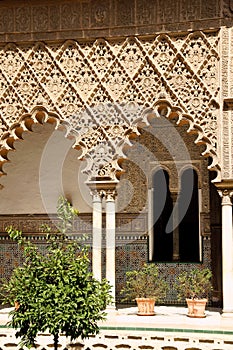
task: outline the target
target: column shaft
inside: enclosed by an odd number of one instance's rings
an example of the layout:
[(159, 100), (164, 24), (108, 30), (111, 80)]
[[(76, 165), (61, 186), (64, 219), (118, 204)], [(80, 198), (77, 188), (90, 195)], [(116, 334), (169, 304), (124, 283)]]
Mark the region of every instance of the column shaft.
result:
[(113, 196), (111, 196), (107, 195), (106, 200), (106, 278), (109, 282), (112, 287), (111, 291), (112, 293), (113, 298), (113, 302), (115, 305), (115, 200)]
[(102, 277), (102, 261), (101, 257), (102, 249), (101, 251), (102, 245), (102, 200), (98, 192), (95, 193), (93, 193), (93, 226), (92, 231), (93, 229), (92, 254), (92, 266), (93, 276), (100, 281), (101, 281)]
[(226, 193), (223, 193), (222, 198), (222, 265), (223, 297), (223, 313), (227, 314), (231, 313), (233, 317), (233, 296), (232, 292), (233, 288), (233, 240), (232, 217), (232, 205), (230, 195)]

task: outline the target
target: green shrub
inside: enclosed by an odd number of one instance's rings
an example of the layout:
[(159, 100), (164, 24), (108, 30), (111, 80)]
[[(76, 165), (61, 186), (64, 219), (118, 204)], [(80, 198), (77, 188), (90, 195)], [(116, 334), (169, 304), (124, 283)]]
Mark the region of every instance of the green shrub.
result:
[(142, 268), (137, 270), (131, 271), (126, 272), (126, 283), (125, 287), (121, 291), (121, 295), (124, 297), (123, 300), (134, 300), (137, 298), (151, 298), (157, 301), (162, 300), (165, 298), (168, 288), (168, 284), (164, 279), (160, 277), (158, 269), (155, 264), (144, 264)]
[[(27, 347), (35, 346), (35, 340), (38, 333), (48, 331), (54, 336), (54, 348), (57, 349), (60, 332), (74, 339), (78, 337), (84, 338), (99, 331), (97, 321), (105, 319), (105, 308), (111, 301), (110, 291), (111, 287), (105, 279), (101, 282), (93, 278), (89, 268), (88, 247), (81, 242), (69, 240), (66, 235), (73, 219), (77, 215), (77, 211), (62, 197), (58, 200), (58, 216), (61, 220), (58, 235), (48, 234), (48, 247), (45, 254), (40, 253), (36, 246), (22, 236), (22, 232), (12, 227), (7, 228), (10, 238), (16, 241), (23, 249), (24, 261), (23, 265), (15, 268), (9, 282), (3, 285), (1, 292), (4, 298), (4, 303), (8, 302), (12, 305), (17, 301), (20, 306), (18, 310), (14, 309), (11, 313), (12, 319), (8, 324), (17, 330), (16, 336), (21, 338), (20, 344)], [(48, 227), (44, 226), (48, 232), (52, 231)]]
[(197, 268), (190, 271), (185, 271), (181, 273), (180, 274), (177, 278), (176, 284), (176, 288), (179, 301), (185, 298), (194, 299), (199, 299), (206, 298), (211, 291), (212, 290), (212, 286), (211, 281), (212, 275), (211, 271), (207, 268), (203, 269), (199, 269)]

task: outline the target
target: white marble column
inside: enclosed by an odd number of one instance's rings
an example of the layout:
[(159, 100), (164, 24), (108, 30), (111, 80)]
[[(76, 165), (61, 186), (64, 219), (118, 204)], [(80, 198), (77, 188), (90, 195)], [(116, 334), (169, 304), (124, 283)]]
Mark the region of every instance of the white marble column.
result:
[(229, 316), (233, 317), (233, 239), (232, 216), (232, 205), (231, 198), (233, 194), (233, 191), (227, 190), (220, 190), (218, 191), (222, 199), (222, 273), (223, 295), (223, 316)]
[(93, 276), (100, 281), (101, 281), (102, 277), (102, 261), (101, 257), (102, 253), (102, 200), (100, 191), (96, 190), (92, 190), (91, 192), (92, 196), (93, 210), (93, 217), (92, 238), (92, 268)]
[(116, 193), (115, 189), (110, 189), (105, 191), (106, 209), (106, 278), (109, 282), (112, 287), (111, 291), (113, 298), (113, 303), (112, 305), (115, 309), (115, 232), (116, 228), (115, 217), (115, 199)]

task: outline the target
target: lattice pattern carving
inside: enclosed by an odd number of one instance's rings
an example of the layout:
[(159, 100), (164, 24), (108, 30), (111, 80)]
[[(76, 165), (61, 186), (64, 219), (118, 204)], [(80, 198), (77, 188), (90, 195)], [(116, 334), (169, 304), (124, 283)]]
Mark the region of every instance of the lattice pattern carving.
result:
[[(157, 111), (159, 101), (166, 101), (170, 111), (164, 116), (169, 118), (176, 111), (179, 123), (184, 118), (190, 125), (190, 129), (198, 134), (198, 142), (206, 144), (206, 155), (211, 155), (214, 160), (213, 167), (217, 164), (217, 146), (216, 123), (219, 115), (218, 92), (218, 37), (217, 33), (207, 34), (197, 32), (185, 36), (173, 37), (161, 35), (146, 40), (135, 37), (114, 41), (99, 39), (94, 42), (80, 43), (76, 41), (69, 41), (59, 44), (47, 44), (39, 42), (31, 46), (11, 44), (1, 47), (0, 62), (0, 96), (2, 102), (0, 108), (0, 129), (3, 134), (1, 157), (6, 158), (5, 141), (23, 115), (30, 112), (36, 105), (43, 104), (46, 109), (55, 113), (61, 121), (68, 122), (71, 129), (76, 132), (76, 145), (82, 145), (83, 154), (88, 160), (87, 173), (91, 176), (109, 175), (112, 179), (118, 167), (116, 159), (122, 156), (121, 147), (122, 143), (127, 141), (127, 136), (133, 132), (137, 132), (137, 121), (142, 120), (147, 121), (147, 110)], [(12, 144), (17, 135), (11, 137)]]

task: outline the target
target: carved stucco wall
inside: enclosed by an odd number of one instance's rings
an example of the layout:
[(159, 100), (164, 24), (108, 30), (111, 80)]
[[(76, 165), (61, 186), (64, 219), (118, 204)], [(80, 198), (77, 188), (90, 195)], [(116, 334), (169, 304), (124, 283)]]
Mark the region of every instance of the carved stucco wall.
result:
[[(75, 136), (74, 145), (82, 147), (82, 154), (88, 161), (88, 174), (111, 173), (117, 167), (116, 160), (122, 156), (122, 141), (127, 142), (129, 133), (136, 131), (140, 119), (146, 122), (149, 114), (154, 114), (154, 118), (174, 118), (180, 124), (185, 123), (194, 136), (184, 141), (193, 145), (194, 141), (203, 145), (202, 151), (214, 159), (211, 168), (219, 171), (223, 168), (223, 177), (232, 176), (232, 111), (222, 112), (223, 98), (232, 94), (231, 77), (232, 62), (229, 55), (232, 51), (232, 28), (219, 28), (224, 25), (231, 26), (233, 10), (232, 1), (193, 0), (189, 1), (155, 1), (147, 2), (139, 0), (132, 2), (118, 0), (94, 1), (47, 1), (35, 2), (17, 1), (8, 2), (4, 0), (0, 4), (0, 16), (0, 90), (1, 174), (8, 173), (10, 153), (18, 145), (15, 141), (33, 128), (32, 123), (57, 120), (57, 126), (67, 123), (65, 132), (68, 136), (70, 132)], [(123, 187), (124, 201), (128, 194), (133, 200), (121, 206), (127, 211), (135, 212), (146, 206), (144, 186), (148, 182), (142, 170), (129, 160), (121, 165), (129, 172), (122, 177), (128, 191)], [(135, 240), (133, 232), (146, 232), (146, 220), (134, 227), (129, 226), (136, 221), (125, 213), (122, 217), (124, 229), (119, 239), (130, 242)], [(197, 148), (190, 147), (189, 150), (204, 186), (208, 184), (207, 162), (201, 158)], [(204, 264), (210, 265), (210, 240), (205, 236), (204, 243)], [(128, 259), (139, 251), (143, 251), (144, 256), (139, 258), (140, 263), (146, 259), (147, 249), (145, 242), (142, 249), (133, 248), (133, 254), (124, 254)], [(208, 192), (203, 191), (202, 210), (208, 215), (209, 205)], [(132, 187), (127, 184), (127, 177), (137, 188), (139, 180), (141, 186), (135, 197), (131, 195)], [(43, 113), (36, 114), (34, 107), (43, 105)], [(146, 143), (151, 138), (145, 135), (147, 128), (140, 137)], [(166, 163), (172, 174), (177, 178), (171, 163)], [(154, 166), (149, 166), (148, 172), (152, 171)], [(163, 157), (170, 156), (165, 151)], [(120, 252), (120, 262), (124, 252)], [(179, 130), (184, 138), (183, 129)], [(133, 266), (137, 263), (132, 259)], [(207, 220), (207, 234), (209, 221)]]
[[(177, 123), (187, 123), (190, 131), (196, 133), (196, 142), (205, 144), (206, 148), (204, 152), (206, 156), (210, 155), (213, 159), (212, 168), (219, 170), (217, 128), (219, 120), (219, 36), (218, 32), (207, 33), (197, 32), (175, 36), (161, 35), (146, 38), (133, 37), (115, 40), (100, 40), (85, 42), (70, 41), (59, 43), (8, 44), (1, 47), (0, 64), (0, 90), (1, 98), (0, 113), (2, 140), (1, 163), (7, 162), (7, 151), (14, 146), (14, 140), (21, 136), (23, 131), (31, 128), (31, 122), (28, 126), (28, 119), (34, 107), (42, 104), (49, 111), (54, 113), (56, 119), (67, 123), (67, 135), (71, 130), (75, 136), (75, 146), (82, 145), (82, 156), (88, 160), (87, 172), (90, 176), (107, 175), (114, 177), (115, 169), (119, 169), (117, 159), (122, 156), (122, 141), (127, 141), (129, 133), (136, 132), (138, 121), (142, 120), (147, 123), (148, 115), (154, 112), (154, 117), (177, 118)], [(34, 114), (33, 121), (38, 123), (38, 119)], [(46, 119), (51, 118), (46, 111)]]
[[(223, 178), (232, 178), (233, 173), (232, 148), (233, 120), (231, 109), (227, 104), (223, 112), (223, 100), (232, 96), (232, 49), (232, 30), (233, 4), (232, 0), (214, 1), (210, 0), (202, 1), (197, 0), (189, 1), (150, 1), (138, 0), (127, 2), (119, 0), (91, 1), (66, 1), (42, 0), (39, 5), (37, 1), (33, 0), (29, 3), (23, 0), (19, 1), (13, 1), (1, 0), (0, 5), (0, 42), (4, 45), (14, 42), (29, 43), (6, 49), (2, 45), (2, 54), (0, 88), (1, 94), (7, 103), (11, 104), (13, 99), (19, 101), (13, 103), (19, 111), (18, 115), (14, 113), (14, 109), (10, 105), (8, 112), (13, 119), (25, 112), (31, 110), (31, 106), (35, 106), (36, 92), (36, 87), (41, 88), (42, 83), (50, 85), (47, 91), (46, 101), (54, 98), (51, 93), (51, 87), (57, 73), (52, 73), (54, 77), (50, 83), (46, 79), (40, 71), (38, 60), (43, 59), (43, 64), (49, 64), (53, 67), (46, 73), (54, 71), (53, 64), (56, 60), (56, 68), (65, 74), (65, 82), (72, 80), (72, 76), (67, 75), (65, 64), (61, 64), (60, 58), (64, 56), (64, 46), (60, 43), (68, 39), (77, 38), (81, 46), (73, 46), (78, 53), (76, 57), (82, 57), (84, 65), (87, 64), (89, 69), (94, 59), (90, 60), (90, 54), (92, 45), (91, 41), (97, 38), (110, 37), (121, 38), (122, 36), (151, 35), (152, 39), (143, 47), (146, 52), (145, 58), (157, 66), (160, 55), (150, 55), (154, 47), (151, 43), (156, 32), (170, 33), (170, 38), (175, 46), (164, 52), (169, 55), (175, 47), (175, 57), (180, 54), (181, 61), (189, 68), (199, 62), (199, 68), (194, 71), (203, 82), (214, 80), (220, 89), (220, 97), (216, 99), (220, 104), (217, 135), (218, 139), (218, 158), (222, 171)], [(190, 40), (192, 36), (186, 36), (182, 33), (196, 30), (209, 31), (209, 28), (221, 28), (219, 49), (215, 34), (208, 35), (203, 42), (201, 38), (202, 53), (196, 51), (193, 62), (185, 54), (184, 48), (191, 45), (194, 53), (196, 46)], [(22, 75), (28, 83), (27, 72), (24, 70), (30, 66), (28, 74), (32, 76), (33, 84), (29, 103), (26, 98), (27, 92), (27, 84), (24, 85)], [(9, 126), (9, 122), (1, 112), (1, 131), (5, 131)], [(117, 45), (108, 44), (111, 46), (110, 55), (113, 61), (118, 54)], [(57, 41), (56, 45), (45, 45), (45, 49), (34, 43), (42, 40), (47, 43)], [(211, 59), (215, 60), (220, 58), (220, 70), (216, 73), (215, 64), (211, 63)], [(4, 89), (8, 85), (13, 85), (7, 89), (13, 90), (7, 100), (8, 91)], [(12, 96), (23, 85), (20, 96)], [(96, 75), (100, 75), (97, 67), (92, 78), (96, 81)], [(207, 72), (210, 67), (212, 72), (202, 74), (204, 67)], [(180, 33), (176, 41), (172, 33)], [(82, 41), (86, 39), (90, 40), (89, 46)], [(207, 53), (204, 47), (208, 41)], [(207, 79), (203, 79), (205, 74), (209, 74)], [(65, 113), (60, 113), (62, 119)], [(54, 109), (50, 100), (49, 105)], [(172, 63), (168, 67), (171, 71)], [(70, 49), (69, 55), (73, 57)], [(97, 42), (96, 49), (100, 46)], [(216, 119), (211, 114), (210, 118)], [(219, 56), (215, 54), (218, 50)], [(143, 48), (139, 44), (139, 49)], [(108, 79), (108, 75), (104, 76)], [(31, 98), (35, 95), (35, 99)]]
[(222, 28), (221, 33), (221, 39), (222, 43), (221, 48), (221, 79), (220, 84), (221, 88), (222, 98), (224, 102), (220, 122), (221, 128), (219, 128), (220, 139), (222, 140), (221, 145), (222, 174), (225, 179), (233, 179), (233, 99), (232, 101), (233, 93), (233, 31), (232, 27), (229, 28)]
[(25, 0), (10, 0), (1, 0), (0, 7), (0, 41), (7, 42), (20, 41), (55, 40), (61, 40), (75, 38), (125, 36), (140, 34), (153, 34), (156, 32), (172, 31), (174, 32), (192, 30), (212, 28), (218, 28), (225, 25), (231, 25), (231, 19), (233, 15), (233, 9), (232, 0), (207, 0), (203, 1), (197, 0), (160, 0), (154, 1), (136, 0), (132, 1), (116, 0), (77, 0), (73, 1), (57, 0), (41, 0), (39, 4), (37, 0), (32, 0), (29, 2)]

